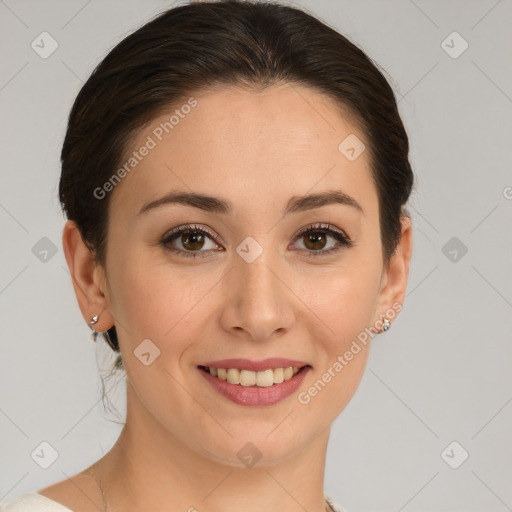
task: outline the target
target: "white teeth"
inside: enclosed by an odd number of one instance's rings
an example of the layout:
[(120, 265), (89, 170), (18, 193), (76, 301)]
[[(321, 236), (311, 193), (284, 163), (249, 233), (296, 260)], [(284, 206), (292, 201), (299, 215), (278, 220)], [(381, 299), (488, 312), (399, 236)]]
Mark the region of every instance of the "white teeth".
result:
[(274, 380), (273, 378), (274, 383), (282, 383), (284, 380), (284, 369), (282, 368), (275, 368), (273, 374), (274, 372)]
[(248, 370), (241, 370), (234, 368), (227, 369), (210, 367), (209, 372), (212, 376), (217, 377), (221, 380), (226, 380), (230, 383), (245, 386), (271, 387), (274, 384), (278, 384), (290, 379), (299, 372), (300, 367), (291, 367), (271, 369), (256, 372)]
[(227, 370), (227, 381), (232, 384), (240, 384), (240, 370), (231, 368)]
[(263, 371), (258, 371), (256, 374), (256, 382), (257, 386), (262, 387), (269, 387), (273, 385), (274, 383), (274, 372), (271, 368), (267, 370)]
[(256, 384), (256, 373), (252, 371), (245, 370), (241, 370), (240, 373), (240, 384), (244, 386), (252, 386)]

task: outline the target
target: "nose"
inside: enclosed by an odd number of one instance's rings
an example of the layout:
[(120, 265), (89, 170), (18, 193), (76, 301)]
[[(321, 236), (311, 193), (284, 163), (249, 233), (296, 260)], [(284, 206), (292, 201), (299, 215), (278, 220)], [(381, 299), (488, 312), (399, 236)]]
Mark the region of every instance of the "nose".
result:
[(223, 295), (224, 299), (221, 317), (222, 327), (233, 335), (255, 341), (263, 341), (283, 335), (290, 330), (294, 318), (293, 307), (293, 294), (282, 264), (276, 258), (272, 258), (269, 250), (264, 250), (256, 259), (250, 263), (237, 254), (234, 260), (234, 266), (223, 281)]

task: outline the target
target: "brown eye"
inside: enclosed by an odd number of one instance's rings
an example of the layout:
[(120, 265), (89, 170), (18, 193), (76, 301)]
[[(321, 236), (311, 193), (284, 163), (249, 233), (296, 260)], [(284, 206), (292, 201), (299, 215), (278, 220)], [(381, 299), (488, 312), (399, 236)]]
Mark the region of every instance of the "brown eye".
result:
[[(303, 248), (309, 255), (313, 256), (326, 255), (334, 252), (346, 247), (351, 247), (353, 244), (349, 237), (340, 231), (331, 228), (330, 225), (320, 225), (307, 228), (299, 233), (296, 238), (303, 242), (304, 247)], [(339, 243), (333, 244), (328, 248), (329, 238), (333, 239)]]
[(203, 228), (197, 228), (193, 226), (184, 226), (173, 229), (165, 235), (161, 242), (165, 249), (174, 252), (179, 253), (185, 256), (190, 256), (195, 257), (199, 255), (202, 257), (212, 250), (218, 250), (219, 246), (215, 243), (213, 235)]
[(204, 245), (205, 241), (205, 236), (202, 232), (193, 231), (191, 232), (182, 232), (181, 237), (182, 245), (188, 250), (197, 250), (201, 249)]
[(317, 231), (311, 231), (303, 235), (302, 236), (304, 240), (305, 247), (309, 250), (320, 250), (324, 249), (327, 243), (327, 236), (325, 233)]

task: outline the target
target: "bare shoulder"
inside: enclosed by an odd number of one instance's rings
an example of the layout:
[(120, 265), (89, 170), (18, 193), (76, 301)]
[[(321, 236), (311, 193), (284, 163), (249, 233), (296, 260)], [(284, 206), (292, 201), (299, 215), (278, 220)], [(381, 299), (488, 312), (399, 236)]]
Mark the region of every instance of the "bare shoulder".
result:
[(41, 495), (46, 497), (68, 508), (74, 512), (98, 512), (98, 510), (103, 510), (103, 502), (101, 492), (94, 478), (90, 475), (83, 472), (76, 475), (36, 491)]

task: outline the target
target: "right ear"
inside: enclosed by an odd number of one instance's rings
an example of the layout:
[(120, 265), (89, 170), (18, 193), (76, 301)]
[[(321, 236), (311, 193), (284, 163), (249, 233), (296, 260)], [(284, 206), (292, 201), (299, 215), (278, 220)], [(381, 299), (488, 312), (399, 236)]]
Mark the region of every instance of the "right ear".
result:
[(110, 312), (107, 298), (104, 292), (106, 285), (106, 279), (103, 267), (95, 262), (94, 253), (87, 247), (75, 222), (68, 220), (64, 226), (62, 240), (65, 256), (80, 309), (85, 320), (89, 324), (93, 315), (99, 315), (99, 321), (93, 325), (96, 332), (104, 332), (115, 324)]

